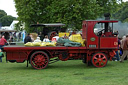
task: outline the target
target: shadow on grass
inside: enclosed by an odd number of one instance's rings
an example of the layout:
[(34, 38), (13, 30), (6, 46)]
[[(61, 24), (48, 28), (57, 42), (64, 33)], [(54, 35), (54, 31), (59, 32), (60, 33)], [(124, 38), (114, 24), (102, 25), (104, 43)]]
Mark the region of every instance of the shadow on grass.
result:
[[(48, 65), (47, 68), (44, 69), (68, 69), (66, 70), (71, 69), (93, 69), (97, 68), (95, 67), (91, 65), (92, 66), (87, 66), (87, 64), (84, 64), (80, 62), (74, 62), (76, 63), (72, 62), (74, 63), (68, 61), (67, 63), (66, 61), (64, 62), (61, 61), (56, 63), (50, 64)], [(18, 63), (14, 63), (14, 66), (13, 64), (10, 66), (5, 69), (7, 69), (12, 70), (10, 69), (15, 70), (13, 69), (20, 70), (34, 70), (34, 69), (31, 65), (30, 63), (27, 68), (26, 64), (27, 66), (26, 62), (18, 65)], [(108, 63), (105, 67), (102, 68), (110, 68), (114, 66), (112, 63)]]
[(52, 64), (48, 65), (47, 69), (54, 69), (52, 68), (57, 69), (63, 69), (61, 68), (65, 69), (63, 68), (70, 69), (74, 69), (79, 68), (80, 69), (93, 68), (93, 66), (88, 66), (85, 64), (74, 64), (62, 65), (64, 64), (60, 65), (50, 65)]
[[(63, 65), (59, 64), (60, 65), (55, 64), (51, 65), (53, 64), (49, 64), (47, 67), (47, 68), (44, 69), (50, 69), (48, 70), (53, 69), (68, 69), (66, 70), (71, 69), (89, 69), (96, 68), (92, 66), (88, 66), (85, 64), (70, 64), (66, 65), (62, 64)], [(13, 63), (10, 67), (6, 67), (6, 69), (12, 70), (16, 69), (14, 70), (36, 70), (38, 69), (34, 69), (29, 63), (29, 65), (27, 68), (24, 63), (24, 65), (22, 65), (20, 64), (19, 66), (18, 63), (14, 63), (18, 65), (14, 65), (13, 67)]]
[(11, 67), (7, 67), (6, 69), (13, 70), (30, 70), (34, 69), (30, 66), (29, 67), (23, 66), (19, 66), (21, 65), (17, 66), (19, 65), (15, 66), (12, 65)]

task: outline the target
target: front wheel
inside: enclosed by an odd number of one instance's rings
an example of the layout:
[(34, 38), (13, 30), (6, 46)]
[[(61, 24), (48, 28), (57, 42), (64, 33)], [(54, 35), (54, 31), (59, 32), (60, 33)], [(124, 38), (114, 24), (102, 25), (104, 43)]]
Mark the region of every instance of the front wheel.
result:
[(106, 65), (108, 61), (107, 57), (104, 53), (98, 52), (99, 53), (95, 53), (92, 57), (92, 64), (96, 67), (102, 67), (106, 66)]
[(45, 52), (41, 51), (37, 51), (35, 52), (31, 55), (30, 62), (32, 67), (36, 69), (42, 69), (46, 68), (49, 62), (49, 57)]

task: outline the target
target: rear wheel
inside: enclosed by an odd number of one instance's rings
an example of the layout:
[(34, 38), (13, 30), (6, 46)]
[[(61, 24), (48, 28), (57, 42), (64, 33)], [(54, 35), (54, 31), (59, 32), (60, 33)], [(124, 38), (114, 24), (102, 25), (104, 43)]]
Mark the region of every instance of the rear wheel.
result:
[(96, 67), (102, 67), (106, 66), (108, 60), (106, 55), (103, 53), (100, 52), (95, 54), (92, 56), (92, 64)]
[(30, 62), (32, 67), (36, 69), (42, 69), (46, 68), (49, 62), (49, 57), (45, 52), (41, 51), (37, 51), (35, 52), (31, 55)]

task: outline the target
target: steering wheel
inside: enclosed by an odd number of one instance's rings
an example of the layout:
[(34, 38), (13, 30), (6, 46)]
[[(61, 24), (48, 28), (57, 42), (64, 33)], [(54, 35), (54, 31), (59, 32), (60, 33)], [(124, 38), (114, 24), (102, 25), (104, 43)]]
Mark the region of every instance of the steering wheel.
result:
[(102, 35), (102, 31), (106, 30), (104, 29), (100, 30), (97, 34), (99, 36), (101, 36)]

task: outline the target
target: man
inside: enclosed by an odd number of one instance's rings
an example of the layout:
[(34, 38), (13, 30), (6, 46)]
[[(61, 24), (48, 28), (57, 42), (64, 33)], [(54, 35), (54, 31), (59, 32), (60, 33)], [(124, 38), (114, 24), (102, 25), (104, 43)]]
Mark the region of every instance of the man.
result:
[(30, 36), (30, 34), (29, 34), (25, 37), (24, 42), (25, 45), (27, 42), (32, 42), (32, 40)]
[[(119, 61), (120, 59), (118, 51), (119, 50), (115, 51), (116, 53), (115, 57), (111, 59), (114, 61)], [(118, 40), (118, 50), (121, 44), (119, 37)], [(118, 36), (119, 32), (118, 34), (118, 30), (115, 34), (115, 36)], [(116, 58), (116, 59), (115, 60), (115, 58)]]
[(54, 34), (56, 35), (52, 38), (52, 41), (57, 42), (57, 41), (59, 38), (58, 34)]
[(128, 35), (125, 36), (127, 37), (123, 40), (122, 41), (121, 46), (122, 44), (123, 56), (122, 54), (121, 58), (120, 62), (123, 62), (125, 57), (128, 56)]
[(0, 40), (0, 50), (7, 42), (5, 38), (4, 39), (4, 34)]

